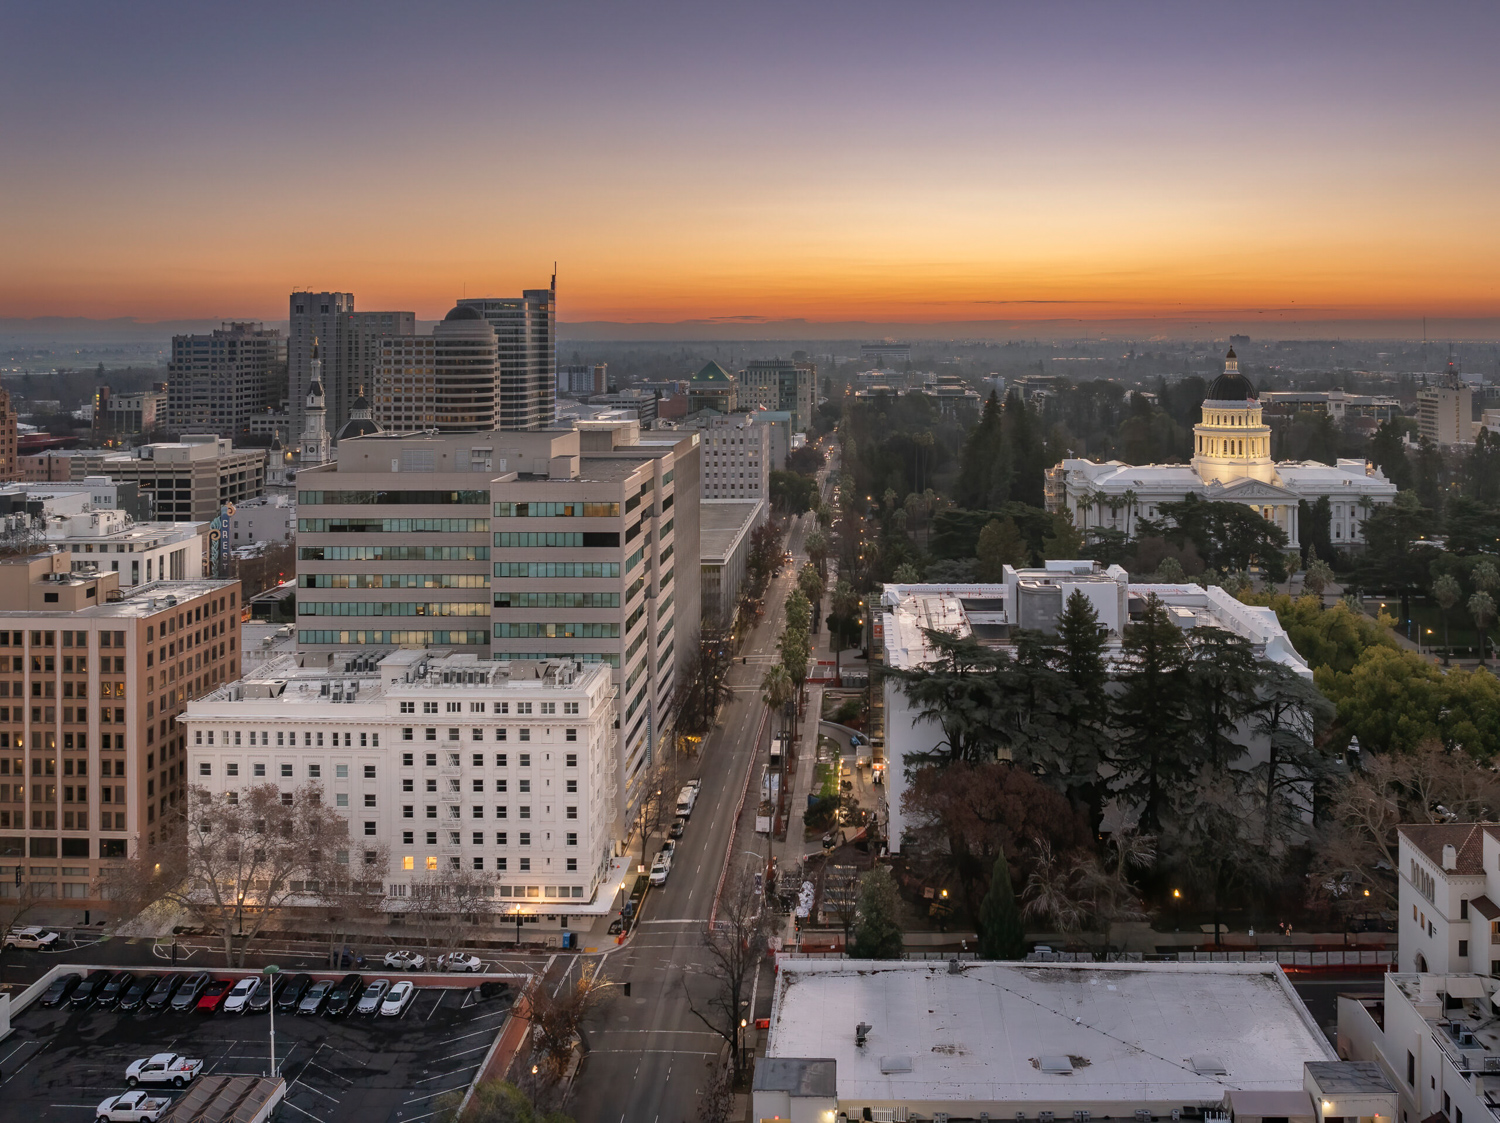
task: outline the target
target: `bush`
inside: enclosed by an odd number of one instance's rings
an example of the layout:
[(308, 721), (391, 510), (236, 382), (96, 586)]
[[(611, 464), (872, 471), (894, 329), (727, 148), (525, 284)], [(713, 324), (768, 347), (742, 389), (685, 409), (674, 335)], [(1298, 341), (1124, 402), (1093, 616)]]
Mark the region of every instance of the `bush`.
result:
[(832, 824), (836, 815), (839, 801), (837, 796), (820, 796), (808, 808), (804, 813), (804, 825), (811, 829), (826, 828)]
[(845, 724), (858, 718), (862, 708), (861, 702), (856, 698), (851, 698), (846, 700), (838, 707), (832, 719), (835, 723)]

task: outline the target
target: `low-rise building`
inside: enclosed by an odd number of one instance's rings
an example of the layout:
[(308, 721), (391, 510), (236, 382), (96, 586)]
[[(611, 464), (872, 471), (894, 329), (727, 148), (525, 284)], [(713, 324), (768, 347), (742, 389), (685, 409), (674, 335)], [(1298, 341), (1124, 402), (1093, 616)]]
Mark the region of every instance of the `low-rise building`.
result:
[(70, 553), (53, 552), (0, 560), (0, 806), (0, 862), (0, 899), (29, 899), (44, 905), (55, 897), (67, 905), (108, 911), (109, 903), (100, 896), (98, 880), (113, 861), (137, 857), (158, 844), (157, 823), (184, 797), (187, 780), (186, 740), (173, 719), (189, 701), (239, 677), (239, 581), (205, 579), (162, 582), (122, 591), (119, 574), (73, 563)]
[(1479, 823), (1409, 824), (1398, 828), (1398, 970), (1416, 973), (1481, 971), (1500, 976), (1500, 904), (1500, 831), (1500, 825)]
[(720, 499), (703, 501), (700, 506), (700, 533), (702, 622), (705, 628), (725, 630), (732, 624), (746, 573), (752, 533), (767, 517), (768, 505), (766, 500), (740, 500)]
[(294, 542), (296, 537), (296, 502), (290, 494), (271, 494), (235, 505), (225, 530), (230, 548), (254, 543), (286, 544)]
[[(928, 665), (936, 656), (927, 636), (929, 630), (974, 637), (988, 647), (1011, 648), (1017, 629), (1053, 633), (1068, 598), (1077, 590), (1090, 601), (1105, 629), (1108, 661), (1118, 656), (1126, 628), (1153, 594), (1164, 603), (1169, 618), (1185, 632), (1202, 625), (1222, 628), (1247, 640), (1255, 655), (1281, 664), (1310, 681), (1313, 673), (1295, 649), (1272, 609), (1246, 605), (1218, 587), (1132, 583), (1119, 565), (1105, 569), (1094, 561), (1048, 561), (1044, 568), (1018, 570), (1006, 565), (1000, 584), (885, 584), (872, 629), (880, 658), (886, 666), (909, 669)], [(897, 678), (886, 676), (883, 689), (889, 813), (891, 850), (899, 852), (906, 823), (902, 797), (906, 784), (904, 761), (910, 755), (932, 753), (945, 736), (940, 725), (911, 704)], [(1249, 736), (1252, 763), (1263, 746)]]
[(323, 802), (348, 816), (351, 841), (384, 845), (390, 856), (386, 898), (393, 911), (466, 870), (493, 886), (506, 923), (515, 923), (515, 914), (560, 916), (606, 911), (619, 883), (614, 868), (617, 785), (616, 694), (608, 666), (561, 661), (499, 663), (441, 651), (339, 652), (300, 666), (289, 656), (265, 661), (237, 681), (190, 705), (180, 720), (188, 731), (190, 782), (225, 800), (253, 785), (276, 783), (288, 794), (311, 782), (321, 788)]
[(1264, 391), (1260, 397), (1264, 413), (1271, 416), (1292, 416), (1299, 412), (1326, 413), (1336, 424), (1353, 419), (1384, 421), (1404, 415), (1399, 399), (1390, 396), (1350, 394), (1339, 387), (1329, 391)]
[[(1355, 1080), (1382, 1084), (1371, 1065), (1344, 1066), (1281, 970), (1273, 964), (1048, 964), (985, 962), (950, 964), (903, 961), (815, 961), (785, 957), (779, 961), (765, 1054), (756, 1064), (751, 1119), (815, 1123), (844, 1120), (977, 1119), (1032, 1121), (1108, 1119), (1167, 1120), (1185, 1114), (1207, 1118), (1297, 1119), (1333, 1123), (1333, 1105)], [(1384, 1088), (1384, 1097), (1349, 1114), (1393, 1123), (1394, 1089)]]
[(189, 435), (178, 442), (147, 444), (128, 451), (80, 450), (46, 456), (47, 465), (37, 465), (38, 478), (83, 481), (86, 477), (103, 476), (121, 483), (135, 483), (143, 493), (154, 495), (156, 519), (172, 522), (201, 522), (213, 520), (224, 504), (237, 503), (265, 493), (266, 449), (234, 449), (231, 440), (209, 434)]
[(51, 545), (69, 554), (75, 567), (90, 565), (119, 574), (122, 589), (161, 580), (178, 581), (205, 577), (209, 524), (133, 522), (123, 511), (106, 509), (48, 519), (44, 536)]
[(1340, 1057), (1376, 1066), (1386, 1082), (1397, 1091), (1400, 1123), (1417, 1123), (1433, 1119), (1464, 1123), (1490, 1123), (1500, 1115), (1500, 1031), (1494, 1015), (1495, 978), (1469, 973), (1426, 973), (1394, 972), (1383, 975), (1381, 994), (1368, 996), (1349, 994), (1338, 997), (1338, 1050)]

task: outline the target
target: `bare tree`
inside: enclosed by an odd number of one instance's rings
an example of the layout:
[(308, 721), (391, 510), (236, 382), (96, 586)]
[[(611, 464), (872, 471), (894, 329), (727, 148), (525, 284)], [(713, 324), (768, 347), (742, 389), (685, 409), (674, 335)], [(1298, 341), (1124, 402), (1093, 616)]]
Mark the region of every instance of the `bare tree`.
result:
[(421, 934), (427, 951), (437, 948), (443, 955), (454, 951), (463, 945), (475, 930), (497, 915), (499, 907), (495, 894), (494, 877), (481, 871), (451, 867), (447, 870), (435, 871), (412, 885), (406, 917)]
[(285, 795), (272, 783), (216, 795), (194, 786), (178, 809), (178, 821), (169, 820), (163, 829), (181, 837), (180, 844), (147, 849), (101, 878), (102, 890), (125, 905), (131, 915), (156, 902), (165, 901), (186, 910), (223, 943), (226, 966), (243, 967), (247, 947), (287, 905), (304, 901), (315, 905), (317, 888), (307, 888), (331, 852), (349, 848), (348, 821), (321, 802), (321, 788), (311, 784)]
[(384, 877), (389, 867), (389, 849), (385, 844), (371, 841), (369, 845), (341, 848), (325, 853), (317, 868), (310, 871), (309, 884), (315, 887), (320, 915), (329, 940), (328, 952), (330, 965), (337, 967), (341, 947), (353, 939), (356, 943), (365, 923), (383, 918), (385, 900)]
[(550, 1082), (557, 1082), (565, 1072), (576, 1041), (581, 1040), (581, 1023), (607, 996), (610, 983), (597, 969), (597, 963), (583, 963), (577, 982), (565, 983), (552, 992), (538, 983), (531, 992), (529, 1003), (534, 1045), (541, 1056)]
[(718, 910), (718, 924), (704, 932), (703, 945), (707, 954), (707, 964), (694, 978), (704, 980), (708, 985), (690, 985), (688, 976), (683, 977), (683, 989), (691, 1012), (710, 1030), (720, 1036), (731, 1050), (735, 1081), (738, 1085), (743, 1075), (741, 1019), (750, 1017), (741, 1007), (747, 1000), (754, 976), (766, 954), (769, 936), (762, 899), (748, 870), (739, 870), (730, 878)]

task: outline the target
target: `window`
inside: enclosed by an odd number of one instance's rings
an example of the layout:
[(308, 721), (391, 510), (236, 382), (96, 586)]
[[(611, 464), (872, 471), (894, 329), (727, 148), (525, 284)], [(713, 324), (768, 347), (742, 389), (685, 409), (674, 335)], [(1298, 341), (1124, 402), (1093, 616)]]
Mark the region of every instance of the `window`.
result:
[(519, 832), (518, 837), (518, 845), (523, 846), (529, 846), (531, 843), (531, 836), (530, 832)]
[(437, 732), (435, 728), (429, 728), (424, 729), (425, 740), (430, 741), (437, 741)]
[(321, 778), (321, 766), (317, 764), (310, 764), (308, 767), (308, 774), (309, 778)]
[(502, 831), (495, 834), (495, 844), (498, 846), (504, 846), (508, 845), (508, 833)]
[(1460, 904), (1460, 919), (1468, 919), (1469, 907), (1469, 903), (1468, 899), (1461, 899)]
[[(411, 856), (405, 856), (402, 860), (402, 867), (404, 871), (414, 871), (414, 858)], [(411, 841), (408, 837), (407, 842)]]
[(529, 872), (531, 868), (529, 857), (523, 857), (519, 859), (519, 870), (522, 872)]
[(407, 767), (413, 766), (414, 760), (414, 755), (411, 753), (402, 753), (402, 766)]
[(577, 787), (578, 781), (574, 779), (567, 780), (565, 785), (567, 793), (571, 794), (576, 793), (578, 789)]
[(414, 702), (408, 701), (402, 701), (400, 704), (399, 712), (403, 714), (415, 713), (415, 706)]
[(376, 779), (376, 765), (364, 765), (364, 778), (369, 779)]
[(238, 763), (233, 762), (226, 764), (226, 774), (231, 777), (238, 777), (239, 773), (239, 767)]
[(477, 768), (482, 768), (484, 765), (484, 757), (482, 753), (474, 753), (472, 756), (472, 765)]
[(414, 841), (414, 832), (410, 831), (404, 831), (402, 834), (402, 842), (406, 845), (412, 845)]
[(578, 816), (577, 813), (577, 805), (568, 805), (565, 809), (565, 818), (576, 820)]
[(375, 821), (365, 821), (363, 825), (364, 827), (364, 834), (367, 836), (373, 836), (377, 833)]
[(529, 793), (531, 790), (531, 781), (528, 779), (520, 779), (518, 782), (518, 791), (524, 793)]
[(568, 832), (566, 836), (566, 845), (571, 846), (578, 846), (578, 837), (576, 832)]
[(339, 808), (349, 808), (349, 797), (348, 793), (336, 793), (335, 798), (335, 806)]
[(1460, 940), (1458, 943), (1458, 956), (1463, 957), (1467, 957), (1469, 953), (1468, 950), (1468, 940)]
[(530, 805), (520, 805), (518, 809), (518, 817), (522, 819), (530, 819)]
[(199, 771), (200, 775), (209, 776), (212, 772), (212, 767), (210, 762), (205, 761), (200, 763)]
[(349, 766), (346, 764), (337, 764), (335, 767), (335, 778), (342, 779), (347, 779), (349, 775)]
[(477, 742), (481, 742), (484, 740), (483, 729), (475, 727), (477, 728), (471, 728), (471, 740)]
[(414, 791), (414, 780), (411, 778), (404, 778), (402, 781), (402, 788), (403, 792), (410, 792)]
[(255, 763), (252, 767), (254, 777), (265, 777), (267, 773), (266, 770), (267, 766), (263, 763)]
[(503, 753), (497, 753), (495, 757), (495, 767), (502, 768), (507, 767), (508, 759), (507, 754)]
[(575, 742), (577, 739), (577, 732), (576, 728), (566, 728), (565, 733), (565, 740), (569, 742)]
[(528, 753), (521, 753), (519, 756), (519, 767), (531, 767), (531, 755)]
[(552, 702), (542, 702), (540, 711), (542, 715), (554, 715), (556, 712), (556, 703)]
[(280, 773), (282, 777), (293, 777), (293, 765), (289, 763), (285, 763), (280, 766)]
[(579, 714), (579, 702), (565, 702), (563, 712), (566, 715), (575, 715)]
[(426, 756), (424, 762), (426, 767), (435, 767), (437, 764), (437, 754), (434, 752), (430, 752), (424, 755)]
[(367, 808), (374, 808), (376, 805), (376, 795), (373, 793), (365, 793), (364, 798), (364, 806)]
[(565, 756), (565, 767), (577, 767), (577, 753), (567, 753)]
[(414, 807), (411, 805), (403, 805), (402, 810), (402, 817), (410, 819), (414, 817)]
[[(413, 740), (414, 731), (412, 727), (402, 727), (402, 741), (409, 741)], [(409, 760), (408, 760), (403, 763), (409, 763)]]
[(472, 860), (473, 869), (477, 871), (482, 871), (484, 868), (484, 858), (476, 855)]

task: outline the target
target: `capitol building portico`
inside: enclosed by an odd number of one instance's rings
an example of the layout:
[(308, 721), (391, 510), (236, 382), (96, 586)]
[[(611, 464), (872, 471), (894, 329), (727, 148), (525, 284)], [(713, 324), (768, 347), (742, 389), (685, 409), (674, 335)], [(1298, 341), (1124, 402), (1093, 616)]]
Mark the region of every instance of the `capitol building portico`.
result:
[(1264, 422), (1255, 387), (1240, 372), (1233, 349), (1227, 353), (1224, 372), (1210, 385), (1194, 435), (1194, 455), (1189, 464), (1133, 466), (1117, 461), (1103, 463), (1069, 458), (1047, 472), (1046, 502), (1050, 512), (1070, 514), (1079, 530), (1113, 529), (1133, 538), (1138, 520), (1158, 518), (1161, 504), (1180, 502), (1190, 494), (1205, 500), (1244, 503), (1286, 532), (1289, 547), (1299, 547), (1298, 503), (1328, 496), (1332, 513), (1330, 533), (1335, 545), (1363, 544), (1362, 523), (1375, 505), (1393, 502), (1397, 489), (1377, 468), (1360, 459), (1339, 459), (1333, 466), (1311, 461), (1272, 461), (1270, 428)]

